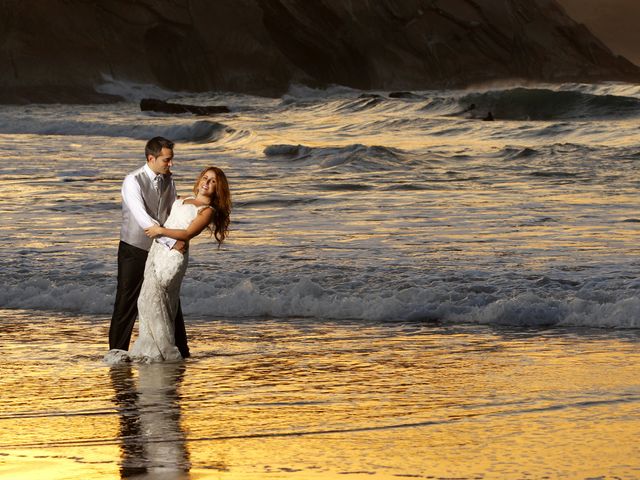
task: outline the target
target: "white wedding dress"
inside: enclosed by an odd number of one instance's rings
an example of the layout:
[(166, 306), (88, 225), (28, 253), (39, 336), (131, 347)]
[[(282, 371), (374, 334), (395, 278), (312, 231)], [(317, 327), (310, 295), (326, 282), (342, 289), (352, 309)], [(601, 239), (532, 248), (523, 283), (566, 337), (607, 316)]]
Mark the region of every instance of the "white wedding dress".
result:
[[(178, 361), (183, 358), (175, 344), (174, 321), (178, 307), (181, 284), (188, 265), (188, 250), (183, 254), (154, 241), (149, 252), (145, 266), (144, 279), (138, 301), (138, 312), (139, 332), (137, 340), (128, 352), (121, 350), (110, 350), (105, 357), (105, 361), (110, 364), (131, 361), (145, 363)], [(183, 199), (177, 199), (172, 206), (171, 212), (163, 227), (175, 229), (186, 229), (202, 209), (210, 207), (185, 204)]]

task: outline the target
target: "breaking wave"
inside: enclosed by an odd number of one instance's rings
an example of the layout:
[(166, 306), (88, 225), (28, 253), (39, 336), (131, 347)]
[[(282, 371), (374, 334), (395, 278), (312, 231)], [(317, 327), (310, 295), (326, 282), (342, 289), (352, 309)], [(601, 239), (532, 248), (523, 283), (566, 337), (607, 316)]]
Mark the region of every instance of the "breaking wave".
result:
[(309, 147), (304, 145), (277, 144), (268, 146), (264, 150), (264, 154), (271, 159), (289, 161), (297, 164), (316, 165), (322, 168), (330, 168), (344, 166), (364, 170), (393, 168), (403, 163), (403, 154), (402, 150), (381, 146), (368, 146), (360, 144), (355, 144), (342, 147)]
[(194, 122), (170, 125), (163, 124), (159, 125), (152, 122), (144, 123), (124, 123), (110, 124), (91, 121), (65, 120), (53, 120), (27, 121), (23, 122), (17, 121), (0, 123), (0, 133), (13, 134), (59, 135), (82, 136), (123, 137), (144, 140), (160, 135), (178, 141), (200, 143), (206, 143), (219, 141), (224, 137), (235, 133), (234, 129), (222, 123), (206, 120), (200, 120)]
[(359, 93), (355, 91), (335, 89), (326, 93), (325, 104), (317, 103), (319, 92), (313, 91), (298, 96), (288, 95), (283, 98), (283, 105), (297, 104), (308, 107), (311, 100), (311, 108), (320, 109), (325, 113), (343, 114), (380, 113), (399, 111), (405, 112), (410, 117), (421, 118), (426, 114), (481, 119), (490, 111), (495, 119), (504, 120), (571, 120), (609, 118), (626, 118), (640, 116), (640, 102), (636, 90), (620, 87), (604, 89), (589, 88), (579, 85), (564, 84), (550, 87), (542, 86), (536, 88), (518, 87), (468, 93), (452, 92), (448, 95), (444, 91)]
[(632, 97), (612, 95), (599, 95), (574, 91), (559, 91), (548, 89), (513, 88), (513, 89), (468, 94), (458, 99), (458, 104), (463, 110), (475, 106), (469, 113), (476, 112), (480, 115), (490, 111), (496, 119), (515, 120), (547, 120), (593, 118), (624, 117), (640, 116), (640, 99)]
[[(457, 297), (451, 295), (451, 289), (445, 285), (428, 288), (415, 287), (392, 291), (378, 291), (372, 288), (368, 293), (340, 292), (326, 288), (309, 278), (304, 277), (281, 283), (277, 288), (268, 288), (247, 278), (238, 282), (234, 282), (186, 279), (181, 296), (183, 308), (187, 315), (215, 318), (223, 317), (236, 318), (274, 317), (283, 318), (307, 317), (319, 319), (393, 321), (436, 321), (445, 323), (503, 325), (526, 327), (578, 327), (632, 329), (640, 328), (640, 300), (636, 293), (639, 285), (629, 285), (627, 290), (603, 300), (601, 292), (595, 291), (555, 297), (538, 292), (528, 292), (500, 297), (491, 285), (467, 285)], [(0, 294), (0, 308), (36, 309), (107, 315), (111, 313), (116, 285), (92, 285), (85, 283), (58, 283), (42, 278), (34, 278), (23, 283), (5, 287)]]

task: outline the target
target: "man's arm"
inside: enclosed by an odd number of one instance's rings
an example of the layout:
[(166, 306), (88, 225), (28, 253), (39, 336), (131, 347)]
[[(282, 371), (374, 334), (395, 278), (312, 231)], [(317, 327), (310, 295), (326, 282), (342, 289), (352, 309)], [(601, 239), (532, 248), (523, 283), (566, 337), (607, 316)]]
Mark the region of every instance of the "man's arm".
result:
[[(158, 224), (147, 212), (144, 207), (144, 203), (139, 185), (132, 176), (127, 176), (124, 180), (121, 193), (124, 202), (128, 207), (139, 226), (143, 229), (151, 227)], [(170, 249), (176, 244), (176, 240), (168, 237), (160, 237), (155, 239)]]

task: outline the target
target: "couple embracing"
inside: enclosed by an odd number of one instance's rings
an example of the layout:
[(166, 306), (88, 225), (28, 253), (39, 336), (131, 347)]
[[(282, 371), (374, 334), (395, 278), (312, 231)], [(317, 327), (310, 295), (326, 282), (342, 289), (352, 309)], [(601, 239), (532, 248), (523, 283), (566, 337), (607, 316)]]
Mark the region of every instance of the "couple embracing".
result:
[[(104, 358), (107, 363), (177, 361), (190, 356), (179, 297), (181, 284), (188, 264), (188, 241), (208, 228), (220, 246), (228, 233), (231, 198), (225, 173), (217, 167), (207, 167), (200, 172), (193, 188), (193, 197), (178, 198), (170, 169), (173, 165), (174, 143), (160, 136), (147, 141), (145, 150), (146, 164), (126, 176), (122, 188), (122, 213), (123, 219), (118, 250), (118, 269), (116, 298), (109, 333), (110, 350)], [(139, 335), (132, 348), (128, 350), (135, 319), (139, 318)]]

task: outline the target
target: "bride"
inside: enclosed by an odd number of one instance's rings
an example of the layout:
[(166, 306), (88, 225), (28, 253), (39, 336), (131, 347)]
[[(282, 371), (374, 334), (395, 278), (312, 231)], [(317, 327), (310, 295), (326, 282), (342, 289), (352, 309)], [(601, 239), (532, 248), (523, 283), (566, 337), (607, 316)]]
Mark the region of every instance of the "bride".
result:
[[(104, 358), (109, 363), (117, 363), (131, 360), (143, 363), (181, 360), (182, 356), (175, 344), (174, 329), (174, 321), (177, 311), (181, 286), (188, 262), (188, 250), (183, 254), (174, 249), (169, 249), (155, 241), (150, 250), (145, 266), (144, 279), (138, 301), (139, 336), (129, 352), (122, 350), (111, 350)], [(220, 246), (228, 234), (229, 218), (231, 207), (231, 197), (227, 180), (223, 171), (216, 167), (206, 167), (198, 176), (193, 189), (194, 196), (175, 200), (169, 217), (163, 226), (153, 226), (145, 230), (146, 235), (152, 238), (160, 236), (169, 237), (187, 242), (207, 228), (212, 233)]]

